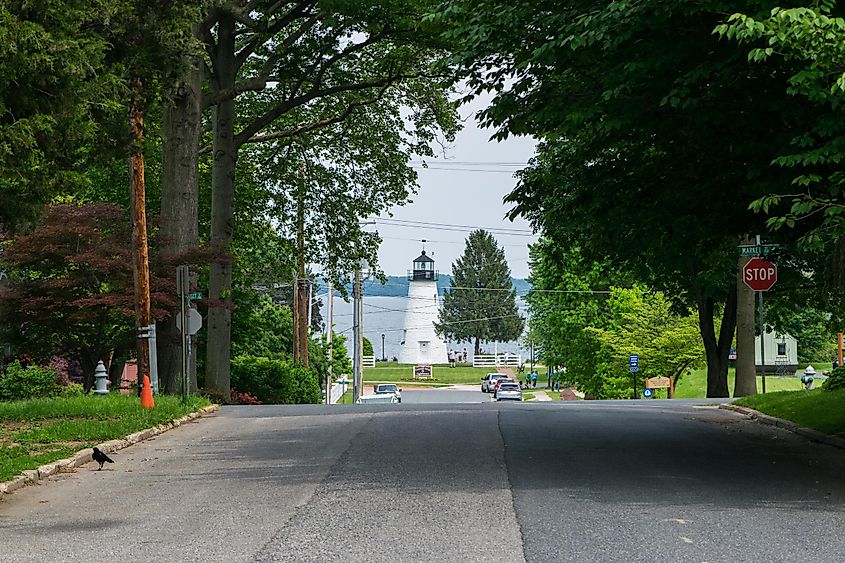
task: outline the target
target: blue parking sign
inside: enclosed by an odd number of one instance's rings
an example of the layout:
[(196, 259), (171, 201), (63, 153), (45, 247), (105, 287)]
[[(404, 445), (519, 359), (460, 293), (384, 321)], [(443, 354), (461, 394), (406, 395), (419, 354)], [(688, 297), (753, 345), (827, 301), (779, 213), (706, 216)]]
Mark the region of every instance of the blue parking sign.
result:
[(639, 359), (638, 354), (630, 354), (629, 359), (629, 364), (631, 372), (637, 372), (638, 370), (638, 361)]

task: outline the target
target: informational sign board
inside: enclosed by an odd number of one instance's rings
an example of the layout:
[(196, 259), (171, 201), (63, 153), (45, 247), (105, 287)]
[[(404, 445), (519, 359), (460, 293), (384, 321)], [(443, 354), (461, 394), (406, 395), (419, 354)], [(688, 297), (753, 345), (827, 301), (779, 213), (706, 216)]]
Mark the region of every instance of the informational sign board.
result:
[(645, 388), (642, 393), (644, 398), (648, 399), (653, 397), (653, 389), (649, 388)]
[(433, 373), (432, 366), (429, 364), (414, 365), (414, 379), (433, 379)]
[(638, 354), (630, 354), (629, 359), (630, 372), (637, 372), (638, 370), (638, 361), (639, 359)]
[(671, 384), (670, 378), (666, 377), (653, 377), (645, 380), (645, 387), (651, 389), (666, 388), (670, 388)]

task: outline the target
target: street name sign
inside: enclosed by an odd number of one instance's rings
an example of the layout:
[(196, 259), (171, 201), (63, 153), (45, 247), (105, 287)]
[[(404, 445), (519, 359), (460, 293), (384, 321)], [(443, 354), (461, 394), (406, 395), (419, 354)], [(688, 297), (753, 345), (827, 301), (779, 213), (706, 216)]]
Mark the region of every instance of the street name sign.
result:
[(743, 268), (743, 281), (747, 286), (756, 291), (768, 291), (777, 281), (777, 266), (773, 263), (763, 259), (755, 257), (750, 260)]
[(780, 245), (772, 244), (763, 244), (759, 245), (742, 245), (737, 247), (741, 256), (766, 256), (778, 249)]

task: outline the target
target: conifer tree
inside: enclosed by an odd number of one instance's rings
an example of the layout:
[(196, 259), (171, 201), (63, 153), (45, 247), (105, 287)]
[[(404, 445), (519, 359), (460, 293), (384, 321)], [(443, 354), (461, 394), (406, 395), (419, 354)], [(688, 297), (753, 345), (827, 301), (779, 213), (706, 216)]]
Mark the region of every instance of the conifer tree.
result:
[(443, 305), (436, 328), (439, 334), (458, 342), (474, 342), (474, 354), (479, 354), (481, 342), (497, 341), (501, 342), (515, 340), (523, 333), (524, 319), (519, 315), (516, 303), (516, 292), (513, 288), (510, 271), (505, 258), (504, 250), (500, 248), (492, 235), (480, 228), (468, 236), (464, 253), (452, 266), (452, 287), (445, 292)]

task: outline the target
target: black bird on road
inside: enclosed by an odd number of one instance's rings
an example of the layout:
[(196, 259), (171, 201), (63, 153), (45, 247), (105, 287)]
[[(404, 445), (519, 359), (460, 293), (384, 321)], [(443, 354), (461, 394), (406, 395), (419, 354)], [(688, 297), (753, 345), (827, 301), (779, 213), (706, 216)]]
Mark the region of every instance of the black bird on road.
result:
[(106, 454), (101, 451), (95, 446), (93, 449), (93, 460), (99, 463), (99, 467), (98, 471), (102, 470), (104, 463), (108, 462), (109, 463), (114, 463), (113, 460), (109, 458)]

